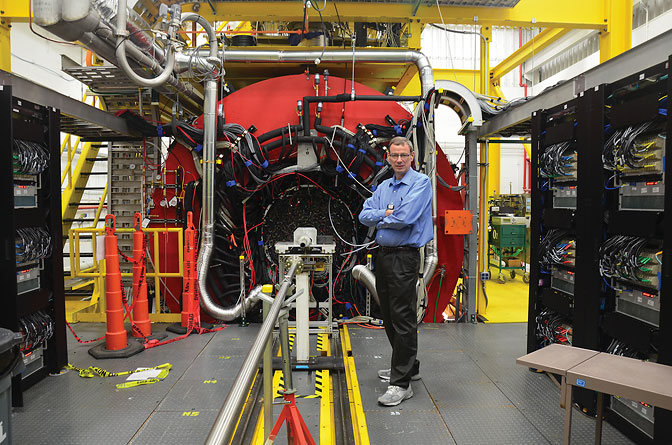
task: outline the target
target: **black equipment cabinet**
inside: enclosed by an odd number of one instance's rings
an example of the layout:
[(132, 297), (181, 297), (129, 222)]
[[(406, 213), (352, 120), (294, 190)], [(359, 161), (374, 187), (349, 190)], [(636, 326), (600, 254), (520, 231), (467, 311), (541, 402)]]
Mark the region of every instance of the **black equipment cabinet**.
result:
[[(531, 270), (527, 349), (531, 352), (552, 342), (568, 342), (575, 346), (649, 360), (672, 366), (672, 229), (665, 230), (664, 212), (672, 210), (672, 168), (666, 160), (667, 138), (672, 132), (671, 104), (672, 100), (672, 57), (667, 62), (645, 69), (626, 78), (585, 91), (573, 100), (547, 110), (539, 110), (532, 115), (532, 161)], [(672, 435), (672, 412), (620, 398), (605, 397), (605, 413), (609, 422), (637, 443), (668, 443)], [(588, 413), (595, 413), (596, 399), (593, 392), (575, 388), (575, 400)], [(569, 263), (565, 248), (569, 240), (575, 240), (573, 264)], [(548, 242), (548, 235), (559, 232), (563, 235)], [(571, 340), (563, 332), (571, 327)], [(547, 268), (549, 257), (554, 270)], [(548, 178), (549, 170), (558, 176)], [(569, 148), (557, 148), (564, 142)], [(576, 163), (576, 178), (572, 177)]]
[[(24, 334), (24, 343), (26, 370), (12, 379), (12, 401), (14, 406), (23, 406), (23, 391), (51, 373), (58, 373), (67, 363), (67, 352), (65, 326), (60, 179), (60, 115), (58, 110), (29, 102), (13, 96), (11, 86), (0, 86), (0, 212), (3, 216), (0, 220), (0, 281), (3, 286), (1, 300), (0, 326)], [(37, 332), (45, 335), (35, 337)]]

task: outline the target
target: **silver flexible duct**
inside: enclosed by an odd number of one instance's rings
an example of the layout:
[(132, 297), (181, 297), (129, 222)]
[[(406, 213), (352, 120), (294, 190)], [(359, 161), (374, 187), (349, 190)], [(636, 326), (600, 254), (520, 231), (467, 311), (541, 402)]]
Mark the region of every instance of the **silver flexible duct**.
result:
[[(202, 205), (201, 212), (202, 222), (201, 241), (197, 263), (197, 274), (201, 306), (213, 317), (220, 320), (230, 321), (239, 317), (245, 303), (247, 311), (257, 300), (256, 294), (251, 293), (248, 298), (243, 299), (231, 308), (224, 308), (217, 304), (207, 287), (207, 276), (210, 262), (214, 248), (214, 208), (215, 186), (215, 142), (217, 130), (216, 121), (217, 91), (217, 80), (211, 77), (205, 81), (205, 93), (203, 123), (204, 138), (202, 154), (203, 158), (202, 173)], [(199, 15), (191, 13), (185, 13), (181, 19), (182, 23), (192, 21), (201, 25), (207, 33), (210, 47), (209, 51), (208, 62), (213, 63), (217, 58), (217, 39), (216, 34), (209, 22)]]
[(371, 295), (374, 299), (376, 303), (380, 306), (380, 302), (375, 286), (375, 276), (373, 272), (364, 265), (355, 265), (352, 271), (353, 278), (363, 283), (369, 291)]
[[(168, 42), (168, 55), (166, 65), (163, 69), (158, 62), (152, 59), (149, 68), (154, 72), (160, 69), (160, 74), (151, 79), (142, 77), (135, 73), (129, 64), (126, 53), (127, 45), (129, 45), (128, 39), (127, 22), (126, 0), (118, 0), (118, 5), (116, 21), (116, 30), (115, 34), (117, 47), (115, 52), (117, 61), (120, 67), (129, 78), (137, 84), (147, 87), (157, 87), (163, 85), (172, 75), (175, 64), (175, 46), (172, 40)], [(179, 27), (179, 19), (172, 16), (169, 27), (169, 34), (170, 40), (174, 39), (176, 31)]]

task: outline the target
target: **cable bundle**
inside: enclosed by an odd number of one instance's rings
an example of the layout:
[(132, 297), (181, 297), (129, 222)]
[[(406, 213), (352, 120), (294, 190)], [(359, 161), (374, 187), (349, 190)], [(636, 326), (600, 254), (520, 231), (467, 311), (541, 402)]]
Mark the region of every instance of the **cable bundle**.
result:
[(652, 275), (657, 275), (654, 269), (657, 267), (651, 256), (643, 255), (642, 252), (647, 244), (646, 238), (619, 235), (609, 238), (601, 245), (599, 250), (600, 258), (599, 263), (600, 273), (603, 278), (609, 278), (620, 279), (634, 282), (649, 286), (652, 286)]
[(637, 125), (615, 130), (603, 145), (602, 161), (605, 169), (617, 172), (621, 172), (627, 168), (634, 169), (639, 169), (646, 168), (654, 156), (655, 158), (655, 153), (647, 153), (655, 142), (648, 141), (643, 143), (637, 140), (641, 135), (654, 130), (654, 121), (649, 121)]
[(642, 358), (637, 350), (629, 346), (624, 342), (614, 339), (610, 343), (605, 352), (616, 355), (633, 358)]
[(549, 309), (543, 309), (537, 316), (535, 320), (536, 324), (536, 335), (540, 348), (554, 343), (563, 343), (572, 344), (572, 328), (565, 321), (564, 317)]
[(46, 229), (39, 227), (17, 229), (15, 233), (15, 241), (16, 263), (21, 264), (40, 260), (46, 258), (51, 255), (52, 247), (52, 242), (50, 234)]
[(567, 170), (572, 167), (576, 170), (576, 164), (575, 160), (576, 151), (570, 148), (572, 142), (566, 141), (548, 146), (544, 149), (539, 159), (540, 168), (542, 177), (552, 178), (572, 176), (576, 173), (571, 173)]
[(14, 139), (13, 154), (13, 170), (15, 174), (25, 174), (36, 175), (41, 173), (47, 168), (50, 157), (49, 152), (44, 144), (28, 141), (18, 139)]
[(569, 265), (574, 265), (574, 250), (576, 246), (575, 240), (562, 240), (566, 237), (566, 232), (556, 229), (551, 229), (542, 240), (539, 247), (539, 259), (542, 269), (549, 271), (552, 264)]
[(54, 323), (51, 317), (42, 311), (38, 311), (19, 320), (19, 328), (23, 338), (20, 348), (24, 353), (29, 353), (44, 343), (52, 337), (54, 332)]

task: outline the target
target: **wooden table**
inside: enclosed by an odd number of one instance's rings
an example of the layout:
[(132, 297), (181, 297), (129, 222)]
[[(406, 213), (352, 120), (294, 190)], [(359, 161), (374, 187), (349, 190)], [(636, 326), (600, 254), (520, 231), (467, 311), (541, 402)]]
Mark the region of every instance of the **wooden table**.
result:
[(558, 344), (554, 344), (524, 356), (515, 361), (519, 364), (557, 374), (562, 377), (561, 398), (564, 402), (565, 416), (563, 435), (563, 444), (569, 444), (571, 435), (572, 397), (572, 385), (597, 391), (597, 416), (595, 436), (595, 444), (601, 444), (603, 408), (603, 394), (614, 395), (649, 404), (659, 408), (672, 410), (672, 367), (660, 364)]

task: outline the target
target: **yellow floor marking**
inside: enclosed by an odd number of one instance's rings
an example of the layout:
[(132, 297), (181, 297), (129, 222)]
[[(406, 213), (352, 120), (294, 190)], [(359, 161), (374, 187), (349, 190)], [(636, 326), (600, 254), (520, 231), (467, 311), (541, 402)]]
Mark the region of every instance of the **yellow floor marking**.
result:
[(343, 325), (341, 333), (341, 338), (347, 383), (350, 409), (356, 445), (369, 445), (370, 443), (366, 421), (366, 418), (364, 413), (356, 371), (354, 357), (352, 357), (352, 350), (347, 325)]

